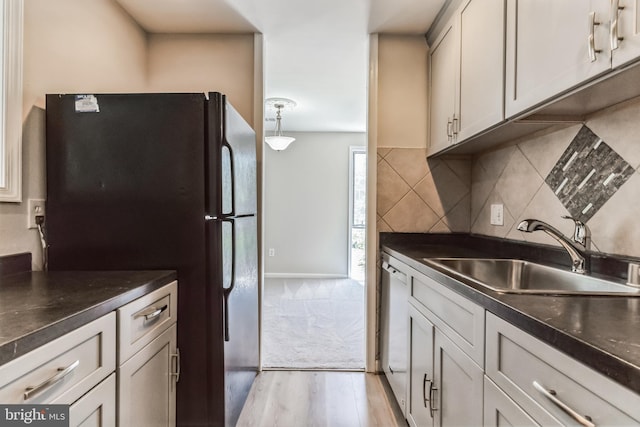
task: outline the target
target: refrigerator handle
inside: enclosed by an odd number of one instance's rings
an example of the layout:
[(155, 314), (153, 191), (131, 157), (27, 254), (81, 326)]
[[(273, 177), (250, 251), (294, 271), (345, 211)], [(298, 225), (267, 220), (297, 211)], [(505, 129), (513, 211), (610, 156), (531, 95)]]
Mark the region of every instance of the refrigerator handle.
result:
[(223, 299), (224, 321), (224, 340), (229, 342), (229, 305), (228, 303), (229, 297), (235, 286), (236, 255), (236, 245), (235, 220), (232, 218), (223, 218), (222, 222), (229, 222), (231, 225), (231, 253), (232, 257), (231, 264), (230, 281), (229, 286), (225, 288), (223, 282)]
[(229, 153), (230, 174), (231, 180), (230, 184), (231, 188), (231, 212), (223, 212), (223, 215), (228, 216), (235, 216), (235, 182), (234, 155), (233, 150), (230, 144), (225, 140), (221, 146), (221, 151), (225, 147), (228, 149)]

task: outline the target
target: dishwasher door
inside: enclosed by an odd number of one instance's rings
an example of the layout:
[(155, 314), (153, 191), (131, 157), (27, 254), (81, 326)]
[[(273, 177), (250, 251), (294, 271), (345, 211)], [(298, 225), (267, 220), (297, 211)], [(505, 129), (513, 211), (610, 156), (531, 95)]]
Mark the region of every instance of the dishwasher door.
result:
[(408, 355), (408, 276), (392, 263), (396, 261), (383, 256), (381, 271), (381, 285), (382, 289), (381, 310), (381, 361), (385, 374), (403, 413), (406, 414), (406, 398)]

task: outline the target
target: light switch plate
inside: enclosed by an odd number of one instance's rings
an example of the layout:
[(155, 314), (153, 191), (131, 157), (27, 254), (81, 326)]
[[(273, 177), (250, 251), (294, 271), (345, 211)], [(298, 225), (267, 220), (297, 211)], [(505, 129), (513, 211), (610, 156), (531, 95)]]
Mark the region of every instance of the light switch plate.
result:
[(504, 219), (503, 204), (492, 204), (491, 207), (491, 216), (490, 221), (491, 225), (502, 226), (504, 225)]

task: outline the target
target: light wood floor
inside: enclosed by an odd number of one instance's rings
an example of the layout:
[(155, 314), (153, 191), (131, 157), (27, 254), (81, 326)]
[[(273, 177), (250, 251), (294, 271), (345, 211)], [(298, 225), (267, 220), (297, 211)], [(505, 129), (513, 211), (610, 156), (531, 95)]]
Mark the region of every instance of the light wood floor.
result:
[(392, 407), (388, 399), (380, 376), (361, 372), (299, 371), (263, 371), (256, 379), (238, 422), (237, 427), (309, 427), (313, 426), (340, 427), (403, 427), (407, 424), (397, 418), (398, 406)]

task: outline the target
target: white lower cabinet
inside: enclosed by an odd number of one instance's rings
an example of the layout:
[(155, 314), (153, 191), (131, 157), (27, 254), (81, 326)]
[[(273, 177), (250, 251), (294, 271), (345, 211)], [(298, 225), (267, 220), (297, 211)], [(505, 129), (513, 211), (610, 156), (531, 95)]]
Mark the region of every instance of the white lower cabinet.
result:
[(477, 426), (482, 423), (483, 383), (483, 370), (467, 355), (440, 331), (436, 329), (434, 351), (434, 381), (436, 390), (432, 396), (432, 402), (435, 412), (435, 426)]
[(518, 406), (536, 423), (546, 426), (582, 425), (587, 426), (625, 426), (640, 425), (640, 396), (507, 322), (490, 313), (487, 313), (486, 345), (487, 355), (486, 375)]
[(94, 426), (112, 427), (116, 426), (115, 369), (116, 318), (114, 313), (110, 313), (60, 337), (0, 367), (0, 402), (7, 404), (69, 404), (70, 426)]
[(410, 333), (409, 370), (409, 384), (407, 412), (407, 419), (411, 427), (432, 426), (434, 417), (434, 409), (431, 403), (431, 395), (436, 387), (433, 382), (434, 378), (433, 352), (435, 328), (433, 324), (423, 315), (411, 305), (409, 305), (409, 329)]
[(70, 406), (70, 427), (116, 427), (116, 376), (114, 372), (106, 379), (84, 396)]
[[(398, 366), (406, 366), (406, 385), (403, 393), (394, 393), (411, 427), (437, 426), (476, 427), (482, 424), (483, 399), (484, 323), (484, 311), (481, 307), (395, 259), (384, 254), (382, 278), (383, 291), (381, 337), (383, 362), (388, 361), (388, 354), (403, 355), (403, 359), (396, 362)], [(396, 329), (393, 337), (389, 337), (389, 303), (395, 300), (394, 312), (404, 315), (404, 327)], [(390, 289), (388, 265), (402, 269), (402, 280), (398, 280), (398, 297), (394, 299), (385, 288)], [(385, 368), (385, 373), (393, 388), (394, 379)], [(401, 400), (398, 396), (407, 397)]]
[[(403, 337), (394, 336), (400, 347), (406, 350), (407, 375), (405, 416), (411, 427), (513, 426), (625, 426), (640, 425), (640, 395), (630, 390), (508, 322), (485, 310), (474, 302), (435, 280), (385, 254), (387, 264), (402, 266), (410, 292), (406, 302), (407, 330)], [(383, 327), (381, 339), (386, 340), (387, 331)]]
[(482, 424), (483, 369), (441, 330), (435, 326), (435, 315), (422, 308), (409, 304), (409, 373), (407, 419), (412, 427), (433, 426), (477, 426)]
[(521, 408), (487, 377), (484, 378), (484, 427), (491, 427), (513, 426), (526, 427), (531, 426), (540, 427), (540, 424), (536, 422)]
[(119, 403), (118, 422), (119, 426), (171, 426), (175, 425), (176, 374), (172, 366), (172, 355), (176, 354), (177, 343), (176, 332), (175, 324), (119, 367), (118, 372), (118, 399)]
[(119, 365), (117, 369), (118, 387), (117, 399), (118, 405), (118, 423), (119, 427), (130, 426), (142, 426), (165, 427), (176, 426), (176, 388), (179, 377), (179, 353), (177, 347), (177, 282), (172, 283), (126, 305), (118, 310), (119, 350)]
[[(179, 353), (177, 349), (177, 282), (173, 282), (126, 305), (118, 310), (118, 316), (112, 312), (72, 331), (0, 367), (0, 402), (7, 404), (69, 404), (70, 426), (137, 427), (176, 426), (176, 386), (179, 376)], [(122, 355), (128, 355), (124, 361)]]
[(410, 304), (409, 309), (410, 343), (409, 362), (409, 403), (407, 413), (407, 420), (412, 427), (433, 426), (477, 426), (482, 424), (483, 370), (471, 358), (430, 322), (428, 318)]

